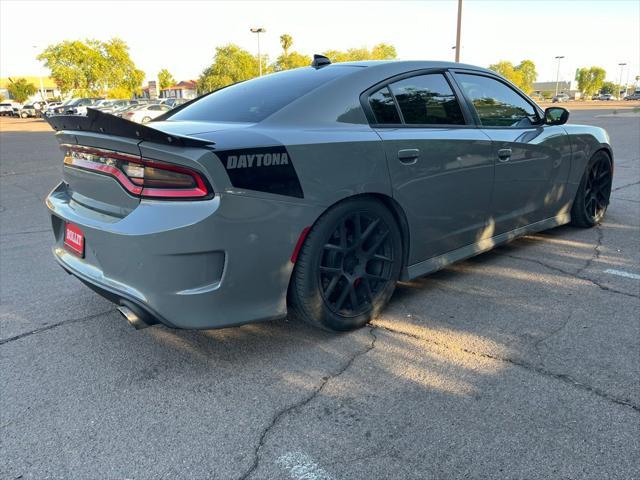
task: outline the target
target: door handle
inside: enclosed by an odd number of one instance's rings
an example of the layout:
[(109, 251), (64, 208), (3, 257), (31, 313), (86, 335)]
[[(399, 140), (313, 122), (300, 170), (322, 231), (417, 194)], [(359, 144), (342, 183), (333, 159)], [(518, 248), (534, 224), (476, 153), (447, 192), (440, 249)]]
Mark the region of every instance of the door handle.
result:
[(506, 148), (504, 149), (499, 149), (497, 153), (498, 157), (498, 160), (502, 162), (506, 162), (510, 160), (512, 154), (512, 150), (510, 148)]
[(420, 149), (402, 149), (398, 151), (398, 159), (401, 163), (410, 165), (416, 163), (420, 155)]

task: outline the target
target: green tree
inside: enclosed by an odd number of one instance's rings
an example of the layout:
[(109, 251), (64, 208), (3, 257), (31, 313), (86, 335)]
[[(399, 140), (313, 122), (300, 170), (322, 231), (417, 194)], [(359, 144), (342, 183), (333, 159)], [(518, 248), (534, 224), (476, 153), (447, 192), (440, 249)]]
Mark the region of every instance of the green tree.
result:
[(576, 78), (579, 89), (584, 96), (588, 98), (597, 93), (602, 88), (606, 75), (606, 71), (600, 67), (594, 66), (588, 68), (580, 68), (577, 73)]
[(4, 95), (0, 94), (0, 102), (3, 102), (5, 99)]
[(290, 69), (308, 66), (311, 64), (311, 58), (295, 51), (289, 51), (293, 44), (293, 38), (287, 34), (280, 35), (280, 41), (283, 51), (283, 53), (277, 58), (275, 63), (272, 66), (272, 70), (277, 71), (289, 70)]
[(396, 58), (397, 54), (394, 46), (383, 43), (381, 43), (376, 45), (370, 50), (364, 47), (358, 48), (351, 48), (345, 51), (335, 50), (327, 50), (322, 54), (326, 56), (334, 63), (352, 61), (375, 60), (388, 60)]
[(488, 68), (499, 74), (514, 84), (526, 93), (530, 93), (533, 89), (533, 82), (537, 79), (537, 74), (534, 63), (530, 60), (523, 60), (515, 67), (510, 61), (501, 61), (496, 64), (492, 64)]
[(256, 77), (258, 73), (258, 59), (249, 52), (234, 44), (230, 44), (217, 48), (212, 64), (204, 70), (197, 81), (198, 93), (204, 93), (219, 89), (228, 85)]
[(128, 92), (128, 96), (140, 89), (145, 74), (136, 67), (130, 56), (127, 44), (119, 38), (113, 38), (105, 42), (97, 40), (88, 39), (84, 41), (64, 41), (60, 43), (48, 46), (37, 58), (45, 63), (50, 70), (54, 80), (63, 93), (70, 92), (77, 95), (99, 95), (112, 89), (118, 88)]
[(391, 45), (383, 43), (381, 43), (374, 46), (371, 52), (372, 59), (377, 60), (388, 60), (397, 58), (397, 53), (395, 47)]
[(609, 81), (604, 81), (599, 91), (599, 93), (604, 94), (609, 94), (618, 95), (619, 90), (620, 92), (620, 88), (616, 83)]
[(489, 65), (489, 69), (494, 71), (517, 86), (522, 83), (522, 72), (518, 71), (512, 63), (508, 61), (501, 61), (496, 64)]
[(168, 88), (176, 84), (175, 80), (171, 73), (166, 69), (162, 69), (158, 74), (158, 78), (160, 89)]
[(284, 34), (280, 36), (280, 42), (283, 49), (283, 55), (286, 56), (289, 54), (289, 50), (293, 44), (293, 39), (291, 35), (287, 34)]
[(37, 88), (33, 84), (28, 82), (23, 78), (19, 78), (14, 81), (14, 80), (9, 79), (9, 84), (7, 88), (9, 94), (16, 102), (21, 103), (25, 102), (26, 100), (37, 92)]
[(515, 69), (521, 73), (521, 84), (517, 86), (519, 86), (524, 92), (528, 94), (533, 91), (533, 84), (537, 78), (537, 73), (535, 65), (533, 61), (529, 60), (523, 60)]

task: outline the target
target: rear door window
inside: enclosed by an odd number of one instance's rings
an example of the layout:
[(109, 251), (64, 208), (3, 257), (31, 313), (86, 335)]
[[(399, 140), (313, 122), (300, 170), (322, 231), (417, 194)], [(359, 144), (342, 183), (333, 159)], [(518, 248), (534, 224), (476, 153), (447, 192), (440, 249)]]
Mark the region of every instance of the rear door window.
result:
[(443, 125), (465, 125), (465, 120), (460, 105), (451, 87), (442, 73), (432, 73), (410, 77), (389, 84), (369, 96), (369, 105), (377, 124), (399, 124), (432, 126)]
[(450, 86), (442, 74), (427, 74), (412, 77), (390, 84), (390, 88), (397, 101), (405, 124), (437, 125), (464, 125), (465, 121), (459, 104)]

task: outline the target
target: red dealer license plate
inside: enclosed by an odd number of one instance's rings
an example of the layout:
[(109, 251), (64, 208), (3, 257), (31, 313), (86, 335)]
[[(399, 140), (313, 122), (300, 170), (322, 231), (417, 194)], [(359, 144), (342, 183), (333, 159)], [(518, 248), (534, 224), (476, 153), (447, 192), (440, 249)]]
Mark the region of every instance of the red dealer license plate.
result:
[(82, 231), (76, 226), (72, 224), (67, 223), (65, 229), (65, 234), (64, 243), (65, 247), (73, 253), (81, 257), (85, 256), (84, 255), (84, 235)]

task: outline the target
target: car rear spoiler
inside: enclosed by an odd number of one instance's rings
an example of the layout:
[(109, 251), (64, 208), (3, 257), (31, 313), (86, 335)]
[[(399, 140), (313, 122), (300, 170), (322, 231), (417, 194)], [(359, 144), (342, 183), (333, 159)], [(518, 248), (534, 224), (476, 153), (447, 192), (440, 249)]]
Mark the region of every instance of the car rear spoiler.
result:
[(211, 147), (215, 142), (169, 134), (143, 124), (139, 124), (101, 111), (89, 108), (86, 115), (57, 115), (45, 116), (46, 120), (54, 130), (73, 130), (105, 134), (169, 145), (188, 147)]

